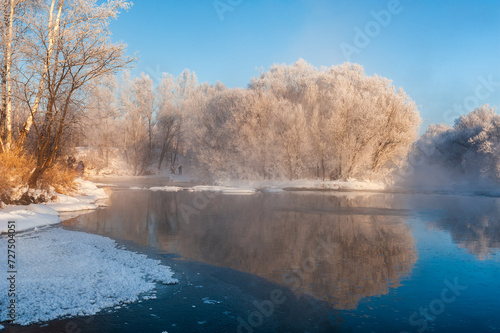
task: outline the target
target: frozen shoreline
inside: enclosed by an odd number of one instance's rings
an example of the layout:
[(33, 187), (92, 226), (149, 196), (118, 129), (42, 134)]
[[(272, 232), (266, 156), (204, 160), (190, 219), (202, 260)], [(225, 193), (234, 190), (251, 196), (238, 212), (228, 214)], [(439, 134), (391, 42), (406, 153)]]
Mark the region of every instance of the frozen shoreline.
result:
[[(49, 226), (61, 223), (60, 213), (94, 210), (102, 204), (98, 202), (109, 197), (107, 193), (90, 181), (78, 180), (79, 188), (76, 196), (57, 195), (57, 201), (45, 204), (33, 204), (26, 206), (8, 206), (0, 211), (0, 248), (7, 249), (8, 239), (7, 234), (7, 221), (15, 221), (15, 252), (17, 256), (15, 262), (16, 315), (15, 324), (26, 325), (48, 321), (58, 318), (93, 315), (104, 309), (114, 307), (144, 299), (155, 298), (156, 283), (173, 284), (178, 282), (173, 276), (173, 271), (158, 260), (149, 259), (146, 255), (133, 252), (117, 246), (115, 241), (106, 237)], [(0, 323), (5, 324), (9, 319), (5, 304), (11, 303), (7, 292), (0, 294), (0, 304), (4, 305), (0, 313)], [(8, 290), (10, 285), (6, 269), (0, 275), (0, 290)], [(1, 256), (0, 267), (7, 267), (7, 256)], [(0, 331), (4, 328), (1, 324)]]
[[(405, 187), (401, 185), (393, 184), (388, 184), (381, 182), (359, 181), (354, 179), (330, 181), (312, 180), (305, 179), (301, 180), (266, 180), (260, 181), (238, 180), (220, 181), (207, 184), (201, 181), (197, 182), (204, 185), (195, 185), (186, 183), (180, 184), (175, 181), (170, 182), (164, 186), (124, 186), (131, 190), (144, 190), (170, 192), (188, 191), (191, 192), (216, 192), (228, 195), (250, 195), (258, 192), (275, 193), (279, 193), (285, 191), (314, 191), (369, 192), (419, 194), (428, 194), (449, 195), (472, 196), (500, 197), (500, 191), (495, 187), (476, 187), (469, 184), (453, 184), (447, 187), (424, 188), (416, 187)], [(128, 177), (131, 179), (137, 179), (133, 177)]]
[(129, 189), (134, 190), (148, 190), (153, 191), (176, 192), (186, 190), (192, 192), (208, 191), (215, 192), (219, 192), (223, 194), (244, 195), (252, 194), (261, 191), (266, 192), (277, 193), (286, 190), (321, 190), (344, 191), (383, 191), (389, 189), (389, 186), (380, 182), (371, 182), (359, 181), (352, 179), (344, 181), (299, 180), (288, 181), (278, 180), (252, 181), (220, 181), (213, 185), (176, 186), (174, 181), (171, 185), (146, 187), (136, 186), (130, 186)]
[[(62, 317), (85, 316), (96, 314), (101, 310), (144, 299), (155, 298), (156, 283), (173, 284), (178, 282), (169, 267), (162, 265), (160, 261), (147, 258), (145, 254), (140, 254), (118, 247), (115, 241), (106, 237), (80, 232), (66, 230), (58, 227), (35, 231), (29, 231), (16, 236), (16, 251), (19, 255), (16, 264), (17, 275), (15, 280), (16, 298), (16, 324), (25, 325), (47, 321)], [(0, 290), (9, 290), (9, 282), (6, 276), (0, 280)], [(3, 292), (0, 296), (0, 304), (9, 304), (8, 294)], [(0, 323), (11, 319), (3, 308), (0, 314)], [(3, 236), (0, 240), (0, 248), (6, 248), (8, 239)], [(1, 267), (7, 267), (7, 258), (3, 255), (0, 263)]]
[(16, 205), (10, 205), (0, 210), (0, 234), (7, 232), (7, 221), (16, 221), (16, 232), (24, 231), (40, 227), (59, 223), (62, 221), (58, 214), (65, 212), (76, 212), (81, 211), (94, 210), (103, 205), (99, 202), (109, 197), (105, 190), (96, 186), (93, 182), (77, 179), (76, 181), (79, 187), (77, 193), (74, 197), (61, 194), (56, 194), (57, 200), (43, 204), (31, 204), (27, 206)]

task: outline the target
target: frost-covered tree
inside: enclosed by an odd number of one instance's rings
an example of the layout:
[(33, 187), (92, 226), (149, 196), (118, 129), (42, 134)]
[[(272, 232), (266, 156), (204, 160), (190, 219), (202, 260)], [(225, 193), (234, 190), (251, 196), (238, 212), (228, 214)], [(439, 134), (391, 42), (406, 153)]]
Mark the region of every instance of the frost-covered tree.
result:
[(117, 133), (121, 132), (119, 117), (119, 112), (116, 93), (117, 89), (117, 82), (115, 76), (107, 76), (98, 81), (92, 83), (89, 87), (87, 94), (87, 102), (85, 106), (85, 110), (82, 134), (85, 138), (87, 143), (92, 147), (98, 148), (99, 154), (104, 161), (104, 167), (109, 167), (109, 156), (110, 150), (120, 144), (121, 138)]
[(190, 126), (184, 126), (185, 119), (192, 118), (190, 112), (196, 113), (194, 109), (198, 99), (198, 90), (196, 74), (185, 69), (178, 78), (165, 72), (161, 80), (156, 87), (148, 75), (141, 73), (140, 77), (131, 78), (130, 73), (125, 72), (119, 81), (117, 92), (119, 103), (120, 115), (117, 120), (123, 124), (122, 147), (128, 162), (132, 167), (135, 174), (142, 174), (153, 171), (149, 169), (152, 164), (157, 165), (157, 170), (161, 169), (163, 165), (170, 166), (171, 173), (175, 171), (178, 154), (188, 146), (183, 135), (184, 129)]
[(143, 73), (137, 78), (131, 79), (129, 73), (124, 73), (120, 81), (119, 96), (120, 109), (124, 119), (124, 152), (129, 163), (133, 168), (134, 174), (139, 175), (144, 174), (153, 161), (154, 145), (153, 137), (156, 120), (155, 96), (154, 91), (153, 82), (149, 76)]
[(253, 178), (286, 178), (290, 179), (320, 177), (324, 179), (336, 179), (353, 177), (372, 178), (384, 177), (393, 169), (404, 162), (407, 152), (417, 137), (417, 131), (420, 120), (415, 104), (402, 89), (396, 90), (390, 80), (376, 76), (365, 76), (362, 66), (349, 64), (318, 69), (302, 60), (290, 65), (275, 65), (252, 80), (248, 89), (227, 90), (215, 95), (206, 106), (199, 120), (201, 138), (198, 142), (198, 160), (203, 167), (218, 176)]
[(19, 84), (22, 88), (22, 94), (17, 97), (22, 98), (27, 112), (23, 115), (17, 114), (25, 117), (18, 131), (19, 135), (15, 143), (18, 147), (26, 149), (26, 141), (31, 135), (37, 164), (29, 179), (29, 185), (32, 189), (37, 186), (37, 181), (46, 170), (51, 167), (58, 155), (58, 148), (68, 126), (68, 119), (81, 110), (78, 104), (83, 98), (85, 86), (97, 78), (114, 73), (128, 64), (132, 60), (124, 55), (125, 45), (120, 43), (112, 43), (110, 38), (109, 21), (117, 16), (120, 10), (129, 8), (131, 4), (123, 0), (111, 1), (98, 4), (95, 0), (41, 0), (33, 8), (24, 15), (23, 20), (27, 26), (26, 37), (23, 43), (22, 52), (16, 67), (19, 71)]
[(239, 109), (244, 108), (244, 100), (245, 90), (241, 89), (228, 89), (214, 95), (208, 102), (198, 120), (197, 129), (198, 134), (194, 146), (198, 163), (212, 174), (221, 177), (235, 177), (239, 176), (240, 161), (238, 159), (238, 152), (235, 116)]
[[(252, 80), (248, 88), (229, 89), (220, 84), (198, 84), (195, 73), (185, 69), (178, 78), (165, 73), (156, 88), (145, 74), (133, 79), (127, 73), (120, 79), (117, 91), (120, 115), (111, 121), (122, 125), (122, 147), (136, 174), (144, 174), (154, 162), (159, 171), (164, 164), (175, 171), (178, 153), (183, 156), (182, 163), (194, 163), (203, 174), (216, 178), (259, 179), (294, 179), (303, 178), (344, 179), (352, 177), (371, 178), (382, 178), (404, 162), (407, 152), (416, 138), (420, 119), (414, 103), (402, 89), (396, 90), (390, 80), (376, 76), (366, 76), (361, 66), (349, 64), (318, 69), (302, 60), (292, 65), (275, 65)], [(100, 97), (96, 91), (93, 102)]]
[(157, 87), (155, 96), (158, 109), (157, 134), (156, 140), (161, 148), (158, 164), (158, 170), (160, 170), (164, 159), (168, 152), (174, 153), (176, 145), (178, 145), (181, 128), (181, 115), (177, 106), (175, 97), (176, 91), (176, 84), (175, 79), (172, 75), (164, 74), (161, 81)]
[(207, 176), (211, 173), (205, 162), (204, 156), (210, 157), (206, 155), (205, 147), (209, 144), (206, 135), (208, 128), (207, 109), (210, 102), (214, 96), (222, 92), (227, 89), (222, 83), (218, 82), (214, 85), (203, 83), (197, 85), (190, 98), (184, 101), (182, 113), (184, 115), (182, 119), (182, 140), (184, 143), (184, 155), (187, 161), (191, 162), (198, 166), (198, 171), (200, 175)]
[(417, 143), (413, 154), (416, 161), (415, 180), (421, 183), (430, 177), (429, 167), (433, 169), (433, 173), (439, 172), (445, 176), (432, 180), (439, 185), (447, 185), (461, 181), (490, 183), (491, 181), (500, 182), (500, 115), (496, 114), (494, 108), (484, 105), (457, 119), (453, 127), (442, 125), (431, 125), (427, 131)]

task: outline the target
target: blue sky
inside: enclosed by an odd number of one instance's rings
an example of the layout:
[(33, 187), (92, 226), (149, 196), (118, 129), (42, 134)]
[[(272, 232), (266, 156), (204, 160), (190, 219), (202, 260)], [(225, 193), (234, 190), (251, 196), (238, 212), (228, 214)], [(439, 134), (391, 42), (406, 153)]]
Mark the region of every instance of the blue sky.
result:
[[(230, 87), (245, 87), (260, 68), (267, 68), (274, 63), (292, 63), (301, 58), (318, 67), (337, 65), (349, 60), (363, 65), (368, 75), (377, 74), (391, 79), (397, 87), (402, 87), (417, 103), (423, 119), (422, 131), (431, 123), (453, 123), (453, 119), (476, 105), (488, 104), (500, 107), (500, 0), (484, 0), (477, 2), (461, 0), (429, 1), (408, 0), (366, 1), (286, 0), (137, 0), (129, 12), (124, 12), (111, 25), (114, 40), (127, 42), (129, 54), (138, 52), (140, 59), (132, 72), (136, 75), (143, 71), (155, 79), (164, 71), (178, 76), (185, 67), (196, 72), (199, 81), (214, 83), (218, 80)], [(347, 59), (345, 49), (357, 48)], [(386, 13), (378, 22), (373, 13)]]

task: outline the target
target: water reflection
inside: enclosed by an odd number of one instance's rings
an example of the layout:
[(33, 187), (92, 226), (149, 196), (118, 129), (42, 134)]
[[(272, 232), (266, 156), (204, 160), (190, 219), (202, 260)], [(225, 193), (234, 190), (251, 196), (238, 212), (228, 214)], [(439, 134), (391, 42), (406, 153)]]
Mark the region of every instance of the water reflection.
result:
[(230, 196), (216, 193), (198, 213), (190, 215), (189, 224), (184, 221), (180, 207), (184, 206), (195, 207), (193, 202), (194, 194), (189, 192), (163, 193), (144, 191), (118, 191), (113, 194), (109, 208), (70, 220), (64, 223), (94, 232), (150, 246), (191, 259), (255, 274), (297, 291), (327, 301), (338, 309), (351, 309), (356, 307), (361, 298), (388, 293), (390, 288), (398, 287), (402, 279), (410, 274), (416, 259), (414, 240), (405, 220), (408, 211), (391, 208), (391, 195), (362, 195), (323, 193), (281, 193), (277, 194), (259, 193), (249, 196)]
[(445, 230), (451, 235), (453, 241), (481, 260), (485, 260), (490, 259), (492, 254), (497, 252), (500, 248), (500, 199), (494, 198), (457, 196), (452, 197), (446, 197), (441, 200), (441, 209), (443, 209), (443, 216), (439, 219), (432, 221), (432, 225)]
[[(213, 265), (226, 267), (260, 276), (304, 297), (297, 302), (286, 302), (287, 308), (280, 308), (288, 327), (295, 327), (295, 319), (306, 327), (311, 323), (324, 322), (326, 317), (343, 327), (364, 331), (416, 331), (423, 320), (436, 331), (486, 331), (499, 327), (496, 315), (498, 299), (498, 261), (485, 259), (500, 248), (500, 198), (429, 194), (414, 194), (309, 192), (261, 193), (248, 196), (230, 196), (218, 194), (208, 200), (194, 201), (195, 194), (188, 192), (173, 193), (125, 190), (114, 192), (110, 208), (71, 220), (70, 224), (89, 231), (131, 241)], [(181, 294), (189, 299), (187, 305), (190, 309), (194, 298), (206, 297), (207, 280), (214, 280), (215, 295), (230, 293), (234, 290), (245, 290), (234, 301), (243, 306), (236, 313), (244, 317), (254, 311), (253, 300), (265, 300), (269, 292), (258, 293), (263, 289), (255, 277), (213, 267), (183, 262), (181, 272), (202, 278), (192, 284), (193, 294)], [(445, 280), (456, 281), (467, 288), (454, 302), (446, 303), (443, 315), (427, 316), (424, 311), (441, 299)], [(199, 214), (191, 214), (189, 224), (184, 221), (181, 209), (184, 205), (200, 209)], [(210, 267), (210, 273), (199, 270), (199, 266)], [(356, 311), (331, 311), (332, 307), (340, 310), (356, 308)], [(178, 313), (187, 313), (186, 318), (193, 315), (183, 309)], [(265, 283), (271, 291), (275, 285)], [(411, 315), (418, 312), (417, 322)], [(209, 309), (210, 318), (217, 318)], [(205, 285), (200, 290), (195, 283)]]

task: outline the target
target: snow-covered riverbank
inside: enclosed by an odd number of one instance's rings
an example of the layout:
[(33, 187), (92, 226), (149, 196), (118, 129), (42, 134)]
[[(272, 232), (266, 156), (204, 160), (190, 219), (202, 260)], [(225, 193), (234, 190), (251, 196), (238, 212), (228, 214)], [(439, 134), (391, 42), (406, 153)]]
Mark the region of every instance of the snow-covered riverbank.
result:
[[(82, 211), (97, 209), (108, 196), (105, 190), (98, 188), (94, 183), (78, 179), (79, 191), (74, 197), (59, 194), (55, 201), (45, 204), (32, 204), (28, 206), (8, 206), (0, 211), (0, 232), (7, 232), (7, 221), (15, 221), (15, 293), (15, 297), (10, 297), (7, 292), (0, 294), (0, 323), (10, 320), (5, 305), (11, 303), (11, 299), (15, 299), (16, 309), (15, 324), (24, 325), (47, 321), (66, 316), (82, 316), (95, 314), (104, 309), (144, 299), (154, 298), (156, 283), (170, 284), (177, 283), (170, 268), (161, 264), (158, 260), (150, 259), (145, 255), (132, 252), (120, 247), (110, 238), (48, 226), (62, 222), (59, 213)], [(5, 268), (0, 275), (0, 290), (8, 290), (11, 286)], [(9, 237), (3, 233), (0, 237), (0, 249), (7, 249)], [(0, 267), (8, 267), (7, 256), (1, 256)]]
[(145, 190), (158, 191), (175, 192), (185, 190), (193, 192), (205, 191), (218, 192), (225, 194), (236, 194), (241, 195), (252, 194), (259, 191), (270, 192), (280, 192), (284, 190), (326, 190), (349, 191), (380, 191), (385, 190), (389, 187), (386, 184), (378, 182), (373, 182), (359, 181), (352, 179), (344, 181), (299, 180), (288, 181), (278, 180), (252, 181), (225, 181), (217, 182), (217, 185), (199, 185), (183, 187), (167, 185), (167, 186), (142, 187), (134, 186), (129, 188), (133, 190)]
[(59, 214), (63, 212), (73, 212), (90, 210), (94, 210), (103, 205), (102, 201), (108, 198), (108, 195), (104, 189), (98, 187), (92, 182), (80, 179), (77, 179), (78, 190), (75, 196), (71, 196), (60, 194), (54, 194), (57, 199), (45, 204), (31, 204), (27, 206), (8, 206), (0, 210), (0, 233), (7, 233), (7, 221), (16, 221), (16, 232), (24, 231), (43, 226), (60, 223), (61, 221)]
[[(17, 256), (16, 267), (17, 273), (15, 283), (16, 291), (16, 316), (15, 323), (23, 325), (46, 321), (65, 316), (82, 316), (95, 314), (103, 309), (119, 306), (121, 304), (154, 297), (156, 282), (172, 284), (177, 282), (170, 268), (160, 264), (160, 261), (147, 258), (146, 255), (135, 253), (121, 248), (110, 238), (55, 227), (42, 230), (23, 233), (16, 237), (16, 250)], [(5, 305), (10, 303), (6, 292), (0, 294), (0, 304), (4, 304), (0, 313), (0, 322), (9, 320)], [(6, 275), (0, 281), (0, 290), (9, 290), (9, 282)], [(0, 248), (7, 249), (7, 238), (3, 237), (0, 241)], [(7, 258), (3, 255), (0, 260), (0, 267), (7, 267)]]

